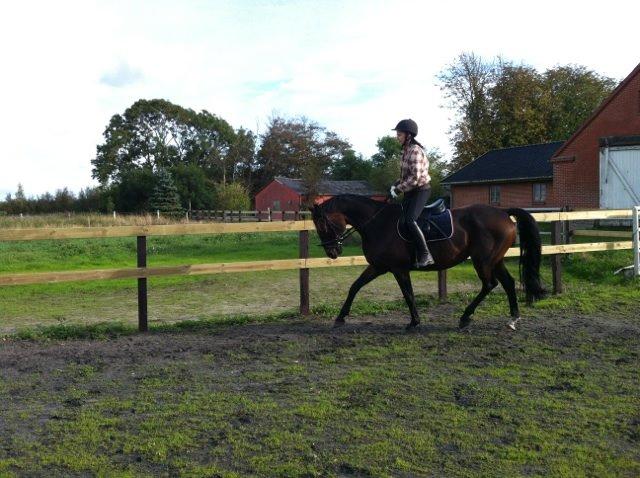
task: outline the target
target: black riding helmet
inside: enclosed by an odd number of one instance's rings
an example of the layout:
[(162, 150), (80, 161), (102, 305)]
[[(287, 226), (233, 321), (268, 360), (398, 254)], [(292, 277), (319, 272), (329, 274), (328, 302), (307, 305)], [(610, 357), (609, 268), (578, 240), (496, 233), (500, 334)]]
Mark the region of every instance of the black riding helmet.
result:
[(404, 119), (399, 122), (393, 130), (399, 131), (411, 134), (414, 137), (416, 137), (418, 133), (418, 126), (416, 122), (411, 119)]

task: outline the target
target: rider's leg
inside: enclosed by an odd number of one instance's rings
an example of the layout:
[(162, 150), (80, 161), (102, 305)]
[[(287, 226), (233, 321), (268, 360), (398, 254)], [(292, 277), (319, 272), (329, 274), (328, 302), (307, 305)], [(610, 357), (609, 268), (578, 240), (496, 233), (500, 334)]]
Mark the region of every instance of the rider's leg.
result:
[(404, 222), (406, 229), (412, 237), (417, 249), (417, 258), (415, 267), (420, 268), (433, 264), (434, 260), (427, 246), (426, 240), (419, 226), (416, 221), (423, 209), (430, 195), (430, 188), (422, 190), (415, 190), (405, 193), (404, 216)]

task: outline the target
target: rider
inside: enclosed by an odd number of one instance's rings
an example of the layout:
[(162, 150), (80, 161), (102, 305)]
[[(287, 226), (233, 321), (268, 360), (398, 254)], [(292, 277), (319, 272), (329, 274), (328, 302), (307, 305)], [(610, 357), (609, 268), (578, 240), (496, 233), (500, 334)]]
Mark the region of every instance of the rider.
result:
[(420, 268), (433, 264), (434, 260), (427, 246), (424, 235), (416, 221), (430, 196), (430, 178), (428, 170), (429, 166), (428, 159), (421, 144), (415, 138), (418, 133), (418, 127), (415, 121), (408, 118), (400, 121), (394, 129), (397, 133), (397, 137), (402, 146), (401, 178), (393, 183), (390, 189), (390, 195), (395, 199), (400, 192), (404, 193), (402, 204), (404, 213), (403, 220), (406, 229), (411, 235), (418, 251), (415, 267)]

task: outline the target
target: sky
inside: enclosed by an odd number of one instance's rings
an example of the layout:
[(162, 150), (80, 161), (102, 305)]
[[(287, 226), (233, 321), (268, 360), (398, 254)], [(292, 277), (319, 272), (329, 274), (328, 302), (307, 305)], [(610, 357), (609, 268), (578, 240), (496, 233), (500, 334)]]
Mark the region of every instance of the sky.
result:
[(97, 183), (91, 179), (91, 162), (111, 115), (121, 113), (139, 98), (162, 98), (197, 111), (205, 109), (232, 123), (261, 133), (270, 115), (306, 116), (353, 143), (355, 150), (367, 156), (375, 152), (376, 139), (387, 134), (400, 119), (411, 117), (419, 123), (421, 142), (450, 156), (449, 131), (453, 117), (435, 77), (464, 50), (489, 59), (498, 55), (542, 69), (561, 64), (580, 64), (621, 81), (640, 61), (637, 20), (640, 16), (640, 1), (617, 1), (613, 10), (597, 2), (549, 1), (450, 1), (446, 2), (353, 0), (117, 1), (24, 1), (3, 3), (0, 27), (0, 195), (15, 191), (21, 182), (28, 197), (67, 186), (72, 192)]

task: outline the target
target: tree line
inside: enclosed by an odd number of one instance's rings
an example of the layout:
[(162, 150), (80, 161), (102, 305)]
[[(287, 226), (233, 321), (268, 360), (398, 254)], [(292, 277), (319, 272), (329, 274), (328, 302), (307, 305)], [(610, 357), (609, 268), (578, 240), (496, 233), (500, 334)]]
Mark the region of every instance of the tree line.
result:
[[(272, 116), (260, 134), (244, 128), (235, 129), (224, 119), (205, 110), (198, 112), (162, 99), (141, 99), (109, 120), (91, 163), (92, 175), (99, 185), (83, 189), (76, 195), (64, 188), (55, 192), (27, 198), (22, 187), (0, 203), (0, 209), (8, 213), (42, 213), (60, 211), (142, 212), (159, 210), (180, 213), (186, 209), (248, 209), (254, 194), (278, 175), (303, 179), (311, 196), (315, 194), (321, 179), (349, 180), (362, 179), (370, 181), (374, 188), (384, 191), (399, 176), (401, 148), (393, 136), (383, 136), (377, 140), (377, 152), (368, 158), (356, 152), (347, 139), (308, 118)], [(581, 66), (569, 65), (554, 67), (541, 72), (528, 65), (511, 63), (501, 58), (485, 60), (472, 53), (463, 53), (437, 75), (439, 83), (455, 118), (449, 134), (454, 153), (447, 161), (437, 149), (427, 148), (431, 166), (433, 196), (445, 194), (439, 182), (446, 174), (463, 166), (490, 149), (567, 139), (615, 87), (614, 80)]]

